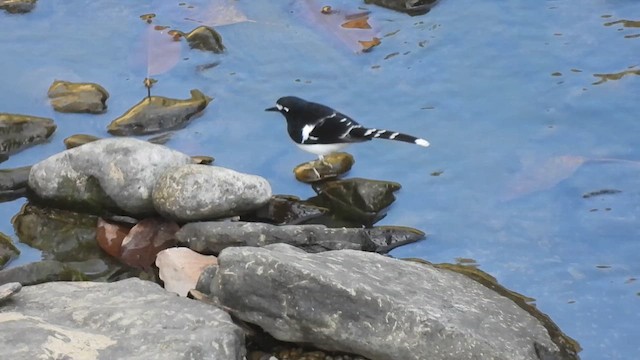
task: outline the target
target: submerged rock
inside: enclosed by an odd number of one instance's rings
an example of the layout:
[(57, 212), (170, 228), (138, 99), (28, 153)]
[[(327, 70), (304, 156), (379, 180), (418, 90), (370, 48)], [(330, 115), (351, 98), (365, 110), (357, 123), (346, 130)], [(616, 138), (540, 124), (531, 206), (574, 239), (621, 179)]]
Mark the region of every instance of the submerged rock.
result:
[(9, 283), (2, 285), (0, 285), (0, 306), (1, 306), (3, 302), (21, 290), (22, 286), (20, 283), (16, 282), (11, 282), (13, 283)]
[(218, 257), (219, 267), (212, 285), (212, 294), (239, 319), (258, 325), (278, 340), (312, 344), (321, 349), (353, 353), (372, 359), (471, 359), (538, 360), (536, 348), (543, 348), (556, 353), (559, 348), (551, 339), (544, 326), (535, 318), (508, 299), (467, 277), (450, 271), (394, 259), (371, 253), (349, 250), (331, 251), (318, 254), (309, 254), (285, 244), (275, 244), (263, 248), (239, 247), (225, 249)]
[(5, 234), (0, 232), (0, 269), (1, 269), (20, 254), (20, 251), (16, 248), (11, 239)]
[(217, 54), (224, 52), (225, 48), (222, 42), (222, 38), (218, 32), (211, 27), (205, 26), (201, 26), (196, 28), (190, 32), (188, 34), (184, 35), (188, 43), (191, 48), (196, 49), (213, 52)]
[(0, 0), (0, 9), (2, 9), (9, 13), (27, 13), (31, 11), (35, 8), (37, 0)]
[(353, 156), (347, 153), (341, 152), (339, 153), (333, 153), (324, 157), (324, 161), (317, 160), (301, 164), (294, 168), (294, 174), (297, 180), (307, 183), (311, 183), (319, 181), (338, 177), (349, 171), (355, 162)]
[(48, 90), (48, 96), (53, 107), (57, 112), (72, 113), (91, 113), (95, 114), (104, 112), (107, 108), (106, 104), (109, 94), (102, 86), (94, 83), (74, 83), (65, 81), (55, 80)]
[(100, 138), (92, 135), (84, 134), (74, 134), (64, 139), (63, 142), (68, 150), (85, 144), (91, 142), (98, 140), (100, 140)]
[(425, 14), (430, 11), (433, 6), (435, 6), (438, 0), (363, 0), (367, 4), (373, 4), (394, 10), (406, 13), (412, 16), (421, 15)]
[(12, 359), (38, 359), (45, 353), (47, 358), (60, 359), (66, 358), (83, 359), (211, 359), (242, 360), (245, 354), (244, 335), (241, 329), (232, 322), (229, 315), (221, 309), (196, 301), (176, 296), (153, 283), (135, 278), (113, 283), (97, 283), (93, 282), (71, 283), (63, 282), (24, 287), (10, 302), (4, 304), (0, 313), (0, 346), (3, 358)]
[(367, 226), (371, 225), (378, 221), (385, 216), (384, 210), (395, 201), (395, 197), (393, 193), (401, 188), (400, 184), (393, 182), (373, 180), (359, 178), (331, 181), (313, 184), (313, 188), (319, 196), (309, 199), (311, 203), (330, 208), (335, 215), (342, 218), (355, 221)]
[(120, 117), (112, 121), (108, 128), (108, 132), (113, 135), (123, 136), (134, 135), (142, 135), (178, 129), (185, 127), (191, 118), (205, 109), (211, 99), (198, 90), (195, 89), (191, 91), (191, 98), (184, 100), (174, 99), (157, 96), (153, 96), (145, 98)]
[(0, 113), (0, 155), (10, 155), (20, 151), (31, 146), (45, 142), (56, 130), (56, 126), (53, 119), (25, 115)]
[(264, 246), (276, 243), (286, 243), (297, 247), (309, 252), (320, 252), (329, 250), (352, 249), (371, 251), (386, 252), (397, 246), (423, 239), (425, 234), (415, 229), (397, 227), (365, 228), (329, 228), (322, 225), (285, 225), (279, 226), (262, 223), (235, 221), (227, 222), (196, 222), (186, 224), (175, 234), (179, 244), (201, 253), (208, 254), (217, 254), (227, 247), (250, 246)]
[(11, 201), (26, 195), (28, 182), (28, 178), (31, 166), (26, 166), (24, 167), (0, 170), (0, 202)]
[(148, 270), (155, 261), (158, 253), (163, 250), (172, 247), (176, 245), (175, 233), (179, 230), (179, 226), (174, 222), (160, 218), (147, 218), (132, 227), (121, 243), (121, 252), (118, 259), (128, 265), (134, 267)]
[(191, 160), (189, 156), (160, 145), (156, 145), (140, 140), (129, 138), (110, 138), (92, 142), (79, 147), (64, 151), (40, 162), (32, 167), (29, 178), (29, 188), (41, 199), (53, 202), (59, 207), (79, 209), (84, 212), (103, 213), (107, 210), (119, 214), (126, 214), (134, 216), (143, 216), (156, 214), (150, 195), (157, 179), (167, 168), (190, 163)]
[(193, 164), (168, 169), (158, 180), (153, 191), (153, 203), (158, 213), (169, 218), (182, 221), (191, 221), (208, 220), (239, 215), (256, 209), (266, 204), (272, 194), (270, 185), (267, 180), (259, 176), (242, 173), (216, 166), (208, 166)]

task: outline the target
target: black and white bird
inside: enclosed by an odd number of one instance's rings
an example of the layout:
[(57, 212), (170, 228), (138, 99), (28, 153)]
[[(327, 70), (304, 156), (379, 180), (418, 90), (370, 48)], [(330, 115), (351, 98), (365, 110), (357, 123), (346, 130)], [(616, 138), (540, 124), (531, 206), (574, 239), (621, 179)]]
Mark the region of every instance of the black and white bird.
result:
[(278, 111), (286, 118), (288, 134), (298, 147), (308, 152), (318, 155), (321, 161), (325, 161), (323, 156), (343, 149), (353, 143), (363, 142), (376, 138), (406, 142), (425, 147), (430, 146), (427, 140), (398, 132), (380, 129), (364, 127), (351, 118), (327, 106), (318, 103), (310, 102), (294, 96), (286, 96), (277, 100), (275, 107), (264, 109), (268, 111)]

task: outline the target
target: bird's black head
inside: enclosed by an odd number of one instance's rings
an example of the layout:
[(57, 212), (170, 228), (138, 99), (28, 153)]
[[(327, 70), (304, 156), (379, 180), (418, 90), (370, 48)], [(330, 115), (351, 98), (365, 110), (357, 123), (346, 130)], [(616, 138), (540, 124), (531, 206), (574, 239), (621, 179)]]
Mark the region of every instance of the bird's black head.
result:
[(276, 111), (281, 113), (286, 116), (291, 110), (295, 111), (299, 110), (304, 107), (308, 104), (308, 102), (300, 98), (293, 96), (280, 97), (277, 101), (275, 107), (265, 109), (265, 111)]

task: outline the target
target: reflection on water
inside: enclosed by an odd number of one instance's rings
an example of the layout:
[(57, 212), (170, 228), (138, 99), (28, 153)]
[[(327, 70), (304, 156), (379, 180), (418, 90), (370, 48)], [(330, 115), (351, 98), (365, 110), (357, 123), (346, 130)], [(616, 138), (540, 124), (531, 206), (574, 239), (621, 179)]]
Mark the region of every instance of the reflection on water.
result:
[[(336, 29), (305, 3), (202, 1), (181, 5), (177, 2), (39, 2), (32, 14), (0, 16), (5, 35), (1, 38), (0, 111), (54, 118), (58, 128), (48, 143), (18, 153), (2, 164), (4, 169), (28, 165), (64, 149), (63, 138), (80, 133), (107, 138), (106, 125), (147, 94), (142, 82), (154, 68), (169, 64), (167, 70), (154, 76), (153, 95), (180, 98), (192, 88), (216, 98), (197, 120), (172, 135), (166, 146), (194, 155), (214, 155), (217, 164), (268, 178), (276, 193), (312, 196), (310, 188), (293, 180), (292, 167), (311, 158), (291, 145), (283, 121), (266, 116), (263, 110), (280, 97), (289, 94), (332, 105), (369, 126), (423, 134), (433, 145), (426, 150), (380, 141), (354, 147), (355, 164), (349, 176), (395, 181), (403, 184), (391, 211), (381, 224), (413, 226), (430, 234), (428, 240), (396, 248), (392, 254), (399, 257), (420, 257), (437, 263), (469, 258), (507, 287), (536, 299), (536, 305), (582, 346), (584, 359), (625, 359), (640, 352), (638, 302), (640, 267), (638, 261), (640, 229), (638, 215), (640, 161), (638, 107), (640, 79), (636, 68), (640, 51), (634, 19), (629, 14), (640, 14), (640, 3), (633, 1), (607, 2), (592, 0), (580, 2), (474, 1), (442, 2), (426, 15), (415, 17), (341, 0), (331, 4), (333, 11), (357, 12), (370, 11), (367, 21), (372, 29)], [(109, 90), (108, 112), (97, 115), (55, 114), (46, 97), (47, 88), (56, 80), (98, 83)], [(222, 55), (192, 50), (185, 43), (149, 57), (148, 31), (190, 30), (202, 25), (216, 26), (227, 49)], [(24, 201), (0, 204), (0, 231), (13, 235), (10, 220)], [(21, 243), (22, 255), (13, 265), (35, 260), (38, 253)], [(379, 38), (379, 45), (363, 53), (359, 42)], [(138, 16), (150, 13), (157, 14), (150, 26)], [(583, 197), (607, 189), (621, 192)], [(367, 38), (356, 38), (355, 31), (367, 31)], [(149, 29), (154, 25), (168, 26), (162, 30)]]

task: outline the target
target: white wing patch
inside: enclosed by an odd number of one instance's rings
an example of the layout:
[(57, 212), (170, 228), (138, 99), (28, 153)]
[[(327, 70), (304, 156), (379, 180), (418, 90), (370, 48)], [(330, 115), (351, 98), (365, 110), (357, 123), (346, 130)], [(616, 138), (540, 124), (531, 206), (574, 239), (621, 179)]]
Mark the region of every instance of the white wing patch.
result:
[(304, 143), (309, 139), (310, 135), (310, 133), (314, 130), (315, 126), (316, 125), (309, 124), (307, 125), (305, 125), (302, 129), (302, 141), (300, 142)]
[(374, 134), (374, 138), (377, 138), (386, 132), (386, 130), (379, 130), (375, 133), (377, 134)]
[(372, 133), (377, 131), (377, 129), (368, 129), (364, 134), (364, 136), (368, 136), (372, 134)]
[(389, 139), (393, 140), (394, 139), (400, 134), (397, 132), (395, 132), (389, 136)]

